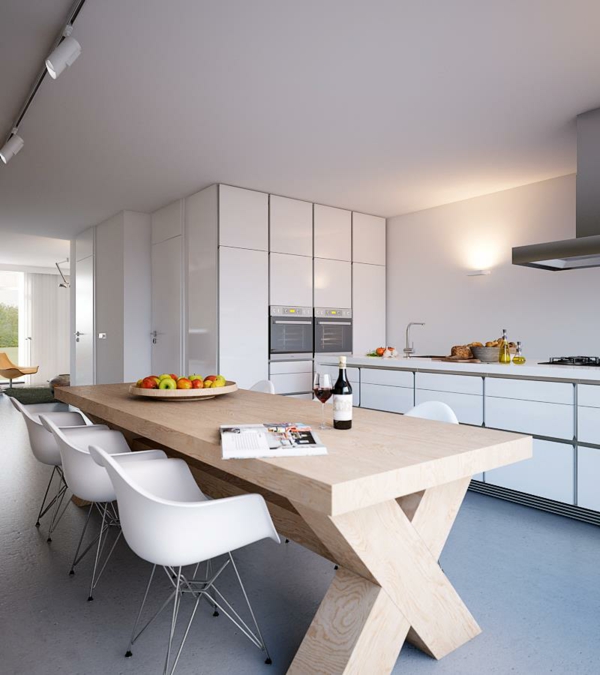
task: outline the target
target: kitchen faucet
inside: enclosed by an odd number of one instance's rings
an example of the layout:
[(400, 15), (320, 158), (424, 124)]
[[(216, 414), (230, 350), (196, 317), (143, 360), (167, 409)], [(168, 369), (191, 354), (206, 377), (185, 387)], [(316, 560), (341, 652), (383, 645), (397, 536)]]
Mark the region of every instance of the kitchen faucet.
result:
[(411, 346), (410, 339), (410, 331), (411, 327), (416, 325), (424, 327), (425, 323), (419, 322), (409, 322), (406, 328), (406, 345), (403, 351), (405, 355), (405, 358), (410, 358), (413, 353), (414, 355), (414, 342)]

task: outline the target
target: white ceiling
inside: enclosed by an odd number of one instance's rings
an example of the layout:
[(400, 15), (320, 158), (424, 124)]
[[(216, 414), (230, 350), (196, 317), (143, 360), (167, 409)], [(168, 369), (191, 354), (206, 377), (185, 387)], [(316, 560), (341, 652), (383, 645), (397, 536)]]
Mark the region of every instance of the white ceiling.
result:
[[(0, 269), (45, 268), (44, 271), (56, 273), (55, 263), (64, 261), (68, 258), (70, 245), (68, 240), (30, 235), (17, 232), (3, 231), (0, 235)], [(61, 265), (63, 272), (69, 269), (69, 264)]]
[[(214, 2), (191, 0), (87, 0), (73, 32), (84, 48), (80, 59), (55, 82), (47, 77), (21, 129), (26, 146), (8, 166), (0, 166), (0, 229), (66, 237), (123, 209), (148, 211), (214, 182), (224, 182), (389, 216), (573, 172), (575, 168), (575, 114), (600, 105), (600, 50), (598, 43), (600, 4), (595, 0), (454, 0), (448, 3), (437, 0), (304, 0), (300, 2), (229, 0)], [(3, 0), (0, 25), (0, 61), (12, 64), (0, 72), (0, 125), (5, 132), (72, 1), (62, 0), (26, 3), (21, 0)]]

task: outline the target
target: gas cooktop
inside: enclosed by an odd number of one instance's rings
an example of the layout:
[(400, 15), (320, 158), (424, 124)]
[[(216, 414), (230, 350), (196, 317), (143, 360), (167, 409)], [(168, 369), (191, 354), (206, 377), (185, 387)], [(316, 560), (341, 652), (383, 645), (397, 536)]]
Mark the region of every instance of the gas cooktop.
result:
[(567, 357), (551, 357), (548, 362), (543, 362), (543, 365), (556, 365), (579, 366), (591, 366), (600, 367), (600, 357), (580, 356), (569, 356)]

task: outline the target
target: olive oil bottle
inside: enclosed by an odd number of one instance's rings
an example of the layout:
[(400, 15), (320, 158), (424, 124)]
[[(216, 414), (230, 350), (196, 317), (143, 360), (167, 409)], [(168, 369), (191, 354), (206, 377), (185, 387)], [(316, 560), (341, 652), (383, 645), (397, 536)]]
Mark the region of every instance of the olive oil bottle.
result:
[(514, 355), (512, 360), (513, 364), (520, 365), (524, 364), (526, 362), (526, 358), (523, 356), (522, 351), (521, 342), (519, 341), (515, 344), (517, 344), (516, 350), (516, 354)]
[(503, 333), (500, 344), (499, 355), (499, 363), (504, 364), (511, 364), (511, 358), (509, 345), (507, 337), (507, 333), (506, 329), (503, 329)]

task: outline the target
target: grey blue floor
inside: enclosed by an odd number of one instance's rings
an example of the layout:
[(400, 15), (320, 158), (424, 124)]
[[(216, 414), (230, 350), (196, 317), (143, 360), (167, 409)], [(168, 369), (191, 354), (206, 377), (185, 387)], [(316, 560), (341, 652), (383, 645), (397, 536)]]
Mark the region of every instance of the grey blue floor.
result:
[[(482, 627), (484, 633), (438, 663), (410, 646), (403, 647), (394, 673), (416, 675), (548, 674), (581, 675), (600, 673), (600, 528), (469, 492), (441, 560), (443, 568)], [(140, 639), (130, 660), (123, 657), (150, 568), (121, 542), (90, 603), (86, 602), (92, 560), (84, 561), (73, 578), (67, 574), (85, 512), (71, 504), (49, 545), (46, 541), (46, 523), (37, 531), (34, 524), (41, 495), (49, 470), (36, 462), (30, 453), (24, 424), (5, 396), (0, 396), (0, 674), (5, 675), (105, 675), (162, 673), (170, 616), (164, 612)], [(273, 666), (264, 665), (261, 653), (224, 617), (213, 618), (209, 607), (202, 604), (177, 669), (178, 675), (218, 674), (269, 675), (284, 674), (335, 572), (330, 563), (296, 544), (276, 545), (269, 540), (237, 552), (237, 560), (273, 658)], [(168, 591), (167, 580), (156, 586), (152, 599), (159, 603)], [(236, 586), (230, 577), (221, 589), (236, 599)]]

